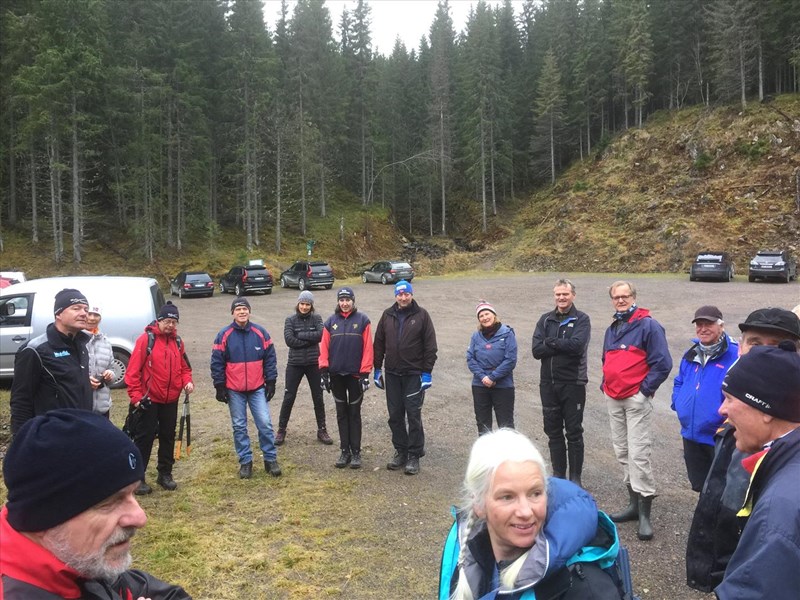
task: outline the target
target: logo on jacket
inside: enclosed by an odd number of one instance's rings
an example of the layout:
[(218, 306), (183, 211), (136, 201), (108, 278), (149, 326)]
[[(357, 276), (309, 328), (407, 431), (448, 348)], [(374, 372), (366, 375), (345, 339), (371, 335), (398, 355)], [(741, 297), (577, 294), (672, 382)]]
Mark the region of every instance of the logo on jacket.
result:
[(335, 330), (338, 329), (338, 324), (333, 324), (331, 328)]
[(492, 348), (492, 344), (486, 344), (485, 347), (486, 349), (490, 349)]
[(358, 329), (359, 325), (358, 323), (353, 323), (352, 327), (354, 330)]
[(58, 358), (61, 357), (66, 357), (70, 356), (70, 352), (68, 350), (64, 350), (62, 351), (58, 351), (54, 352), (54, 357)]

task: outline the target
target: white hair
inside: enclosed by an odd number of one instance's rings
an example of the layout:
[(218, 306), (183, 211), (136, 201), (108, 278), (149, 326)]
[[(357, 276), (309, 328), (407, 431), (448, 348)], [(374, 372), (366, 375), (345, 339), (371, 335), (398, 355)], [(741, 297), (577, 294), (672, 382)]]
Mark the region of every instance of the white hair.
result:
[[(450, 600), (473, 600), (473, 596), (462, 570), (462, 566), (467, 540), (472, 529), (483, 520), (476, 515), (476, 507), (483, 511), (497, 470), (504, 462), (532, 462), (539, 467), (543, 478), (547, 480), (548, 471), (542, 454), (526, 436), (512, 429), (504, 428), (480, 436), (473, 444), (463, 483), (462, 498), (460, 513), (466, 515), (465, 525), (462, 532), (458, 567), (459, 575), (457, 585)], [(529, 553), (525, 553), (500, 572), (500, 581), (502, 586), (511, 588)]]

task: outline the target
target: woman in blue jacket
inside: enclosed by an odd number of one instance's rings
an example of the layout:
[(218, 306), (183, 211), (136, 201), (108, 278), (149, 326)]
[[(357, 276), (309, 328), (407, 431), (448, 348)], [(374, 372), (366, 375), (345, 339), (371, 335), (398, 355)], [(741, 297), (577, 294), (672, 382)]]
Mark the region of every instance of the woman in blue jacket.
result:
[(570, 481), (549, 477), (541, 454), (527, 437), (513, 430), (502, 429), (480, 436), (473, 445), (464, 480), (464, 500), (444, 547), (440, 573), (439, 600), (533, 600), (539, 598), (554, 600), (619, 600), (622, 590), (607, 571), (616, 562), (619, 546), (615, 525), (597, 508), (592, 495)]
[(473, 333), (466, 355), (467, 364), (473, 375), (472, 390), (475, 414), (479, 435), (492, 431), (492, 413), (493, 409), (497, 422), (498, 428), (514, 428), (514, 409), (515, 395), (513, 373), (517, 360), (517, 343), (513, 329), (501, 323), (493, 306), (484, 300), (476, 306), (476, 314), (478, 321), (478, 331)]

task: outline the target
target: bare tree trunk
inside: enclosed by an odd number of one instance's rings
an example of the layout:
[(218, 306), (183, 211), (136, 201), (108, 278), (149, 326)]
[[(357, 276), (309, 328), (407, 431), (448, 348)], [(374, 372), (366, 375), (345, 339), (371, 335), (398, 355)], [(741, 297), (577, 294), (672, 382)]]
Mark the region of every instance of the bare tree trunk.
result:
[(739, 53), (740, 81), (741, 103), (743, 111), (746, 107), (746, 79), (745, 56), (744, 40), (740, 39), (739, 42)]
[[(763, 46), (760, 34), (757, 41), (757, 51), (758, 73), (759, 102), (764, 100), (764, 84), (763, 61)], [(780, 78), (776, 78), (779, 87)]]
[(445, 175), (445, 156), (444, 133), (444, 127), (443, 108), (440, 104), (440, 172), (441, 194), (441, 211), (442, 227), (441, 231), (442, 235), (446, 235), (446, 198)]
[(486, 188), (486, 180), (485, 167), (486, 163), (485, 158), (485, 141), (483, 116), (481, 116), (480, 129), (480, 146), (481, 154), (480, 158), (481, 166), (481, 178), (480, 187), (482, 203), (482, 232), (487, 233), (487, 218), (486, 211), (487, 207)]
[(492, 208), (492, 215), (497, 216), (496, 194), (495, 179), (494, 153), (493, 130), (493, 123), (490, 126), (490, 146), (489, 150), (490, 164), (490, 178), (491, 186)]
[(301, 90), (299, 111), (300, 127), (300, 168), (301, 190), (301, 210), (302, 214), (301, 219), (301, 232), (304, 237), (306, 234), (306, 206), (305, 183), (305, 165), (304, 128), (304, 122), (303, 101), (302, 92)]
[(29, 139), (30, 167), (31, 203), (31, 217), (32, 221), (31, 225), (32, 243), (36, 244), (39, 242), (38, 223), (38, 197), (37, 188), (36, 165), (35, 145), (32, 135)]
[(51, 203), (52, 227), (53, 239), (54, 259), (56, 263), (60, 264), (63, 259), (63, 247), (61, 213), (61, 189), (59, 165), (59, 156), (56, 138), (51, 125), (51, 135), (48, 136), (47, 141)]
[(78, 138), (77, 111), (75, 91), (73, 89), (71, 106), (72, 118), (72, 194), (73, 216), (72, 242), (73, 250), (73, 260), (75, 264), (80, 264), (81, 260), (82, 224), (83, 219), (80, 194)]
[(182, 240), (184, 232), (183, 181), (182, 149), (181, 130), (181, 123), (180, 118), (176, 113), (176, 125), (177, 129), (176, 142), (177, 149), (176, 152), (176, 160), (177, 164), (176, 173), (176, 249), (182, 250)]
[(174, 231), (173, 226), (174, 203), (173, 184), (174, 180), (173, 153), (173, 108), (171, 97), (168, 101), (167, 134), (167, 179), (166, 183), (167, 187), (167, 243), (169, 247), (174, 247)]
[(319, 143), (319, 159), (320, 181), (320, 192), (321, 214), (322, 218), (326, 216), (326, 198), (325, 175), (324, 152), (322, 143)]
[(360, 133), (361, 155), (362, 202), (363, 207), (367, 205), (367, 193), (366, 184), (367, 180), (366, 175), (367, 166), (366, 155), (366, 120), (362, 103), (361, 116), (361, 129)]
[(280, 255), (281, 249), (281, 219), (282, 197), (282, 158), (283, 146), (282, 125), (279, 121), (277, 128), (276, 175), (276, 208), (275, 245), (276, 253)]
[(8, 142), (8, 197), (7, 212), (8, 224), (13, 227), (17, 222), (16, 193), (16, 154), (13, 149), (14, 147), (15, 127), (14, 112), (13, 107), (8, 106), (9, 121)]
[(554, 117), (552, 112), (550, 116), (549, 131), (550, 153), (551, 183), (551, 184), (555, 184), (555, 154), (554, 131)]

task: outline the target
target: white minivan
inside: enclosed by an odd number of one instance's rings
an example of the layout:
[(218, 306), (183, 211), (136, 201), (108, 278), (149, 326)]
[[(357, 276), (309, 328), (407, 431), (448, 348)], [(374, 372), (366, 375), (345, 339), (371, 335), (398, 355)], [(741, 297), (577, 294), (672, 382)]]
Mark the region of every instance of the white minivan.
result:
[(56, 293), (65, 288), (77, 289), (85, 295), (91, 305), (99, 306), (103, 310), (101, 328), (112, 345), (114, 357), (112, 368), (116, 375), (110, 387), (123, 387), (126, 368), (137, 338), (148, 324), (155, 320), (160, 308), (166, 302), (156, 279), (137, 277), (98, 276), (68, 276), (28, 280), (0, 290), (0, 378), (13, 378), (15, 352), (29, 340), (45, 332), (46, 326), (54, 321), (53, 308)]

